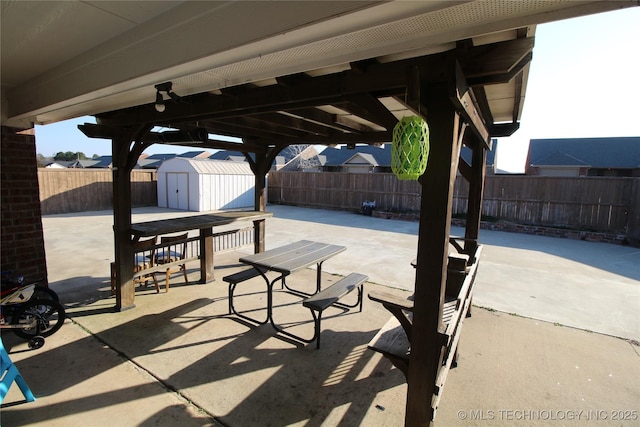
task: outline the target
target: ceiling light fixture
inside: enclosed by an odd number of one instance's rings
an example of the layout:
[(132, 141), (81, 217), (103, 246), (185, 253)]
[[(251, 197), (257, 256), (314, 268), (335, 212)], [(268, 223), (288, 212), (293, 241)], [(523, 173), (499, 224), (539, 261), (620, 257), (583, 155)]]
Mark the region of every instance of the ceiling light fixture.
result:
[(166, 107), (165, 102), (163, 96), (160, 92), (166, 92), (169, 97), (175, 102), (179, 102), (181, 98), (176, 94), (172, 90), (172, 82), (167, 82), (155, 85), (157, 91), (156, 96), (155, 107), (156, 111), (160, 112), (164, 112)]
[(160, 112), (164, 112), (165, 110), (164, 100), (162, 95), (159, 90), (158, 92), (157, 90), (155, 106), (156, 111)]

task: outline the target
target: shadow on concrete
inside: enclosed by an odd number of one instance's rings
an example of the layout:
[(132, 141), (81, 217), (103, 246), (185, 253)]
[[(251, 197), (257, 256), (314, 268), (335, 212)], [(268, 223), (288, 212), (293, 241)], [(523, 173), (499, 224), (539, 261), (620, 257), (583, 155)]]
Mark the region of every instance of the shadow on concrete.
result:
[[(73, 342), (25, 357), (20, 364), (23, 374), (29, 378), (32, 389), (38, 391), (38, 397), (58, 395), (93, 378), (108, 374), (114, 365), (131, 361), (154, 376), (167, 389), (179, 392), (227, 425), (288, 425), (303, 422), (307, 425), (320, 425), (335, 411), (347, 404), (339, 425), (359, 425), (379, 392), (405, 383), (401, 375), (388, 375), (391, 367), (384, 361), (377, 364), (370, 375), (361, 376), (374, 357), (374, 353), (366, 350), (366, 344), (377, 331), (355, 332), (323, 330), (323, 339), (333, 345), (325, 345), (320, 352), (296, 343), (292, 346), (285, 340), (274, 344), (274, 331), (267, 325), (257, 327), (233, 316), (212, 313), (218, 299), (198, 298), (169, 308), (147, 314), (139, 313), (135, 318)], [(113, 391), (92, 392), (87, 390), (85, 395), (38, 407), (13, 408), (2, 416), (7, 425), (29, 424), (128, 403), (133, 400), (140, 400), (167, 391), (153, 385), (121, 389), (118, 377), (113, 377)], [(91, 325), (88, 321), (101, 322), (100, 318), (120, 316), (127, 313), (105, 313), (102, 301), (96, 306), (84, 306), (79, 302), (66, 302), (74, 309), (69, 314), (74, 323)], [(156, 423), (181, 411), (180, 407), (162, 408), (148, 423)], [(112, 359), (100, 357), (105, 353), (115, 352), (119, 357)], [(78, 359), (89, 354), (81, 347), (92, 347), (91, 358)], [(312, 322), (291, 322), (304, 325), (312, 330)], [(252, 289), (242, 296), (255, 295)], [(281, 303), (276, 309), (287, 306)]]

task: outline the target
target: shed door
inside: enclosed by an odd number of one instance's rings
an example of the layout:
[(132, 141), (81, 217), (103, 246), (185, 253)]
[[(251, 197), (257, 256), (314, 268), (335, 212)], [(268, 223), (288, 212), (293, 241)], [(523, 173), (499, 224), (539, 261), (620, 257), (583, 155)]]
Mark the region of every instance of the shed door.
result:
[(189, 209), (188, 200), (188, 173), (166, 173), (167, 185), (167, 204), (168, 208), (187, 210)]

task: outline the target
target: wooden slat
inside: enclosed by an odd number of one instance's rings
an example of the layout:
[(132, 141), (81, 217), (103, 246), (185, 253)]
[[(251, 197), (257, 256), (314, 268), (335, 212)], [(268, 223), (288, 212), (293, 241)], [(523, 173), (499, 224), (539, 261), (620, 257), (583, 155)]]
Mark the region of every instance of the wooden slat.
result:
[(396, 317), (392, 316), (370, 341), (368, 345), (368, 348), (384, 355), (389, 355), (395, 357), (399, 357), (408, 360), (409, 356), (410, 344), (406, 334)]
[[(399, 321), (395, 316), (391, 316), (387, 322), (369, 342), (368, 347), (372, 350), (388, 355), (399, 358), (405, 358), (408, 362), (410, 345), (409, 340)], [(455, 313), (458, 306), (458, 300), (454, 298), (450, 298), (445, 304), (443, 308), (443, 322), (448, 325)], [(405, 301), (410, 308), (413, 309), (413, 303), (409, 300), (403, 299), (390, 294), (386, 294), (392, 297), (388, 300), (384, 300), (374, 299), (377, 301)], [(377, 292), (371, 292), (368, 298), (373, 299), (370, 295), (375, 294), (378, 298), (383, 293)]]
[(401, 309), (409, 311), (413, 310), (413, 303), (412, 299), (400, 297), (394, 294), (389, 293), (381, 291), (373, 291), (368, 294), (369, 299), (384, 304), (390, 304), (395, 306)]
[(308, 308), (321, 311), (339, 300), (343, 296), (351, 292), (359, 285), (360, 285), (368, 279), (368, 276), (358, 273), (352, 273), (337, 282), (308, 298), (303, 301), (303, 305)]
[(265, 219), (274, 215), (268, 212), (246, 211), (231, 211), (212, 214), (200, 215), (177, 218), (144, 222), (132, 224), (131, 228), (132, 234), (140, 237), (144, 237), (193, 230), (215, 227), (217, 232), (227, 231), (233, 229), (240, 229), (246, 227), (246, 222)]
[(263, 267), (286, 274), (290, 274), (292, 272), (318, 262), (323, 261), (338, 253), (347, 249), (343, 246), (333, 245), (317, 242), (303, 240), (264, 252), (240, 258), (240, 262)]

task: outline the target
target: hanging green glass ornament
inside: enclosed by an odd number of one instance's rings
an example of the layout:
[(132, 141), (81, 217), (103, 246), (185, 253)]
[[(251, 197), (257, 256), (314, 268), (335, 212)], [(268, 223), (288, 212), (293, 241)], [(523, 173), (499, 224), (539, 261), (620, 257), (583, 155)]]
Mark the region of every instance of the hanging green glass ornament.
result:
[(423, 174), (426, 169), (429, 152), (429, 131), (427, 123), (422, 117), (416, 116), (405, 116), (395, 126), (393, 131), (391, 164), (393, 173), (401, 180), (416, 180)]

